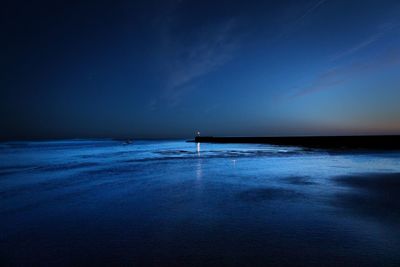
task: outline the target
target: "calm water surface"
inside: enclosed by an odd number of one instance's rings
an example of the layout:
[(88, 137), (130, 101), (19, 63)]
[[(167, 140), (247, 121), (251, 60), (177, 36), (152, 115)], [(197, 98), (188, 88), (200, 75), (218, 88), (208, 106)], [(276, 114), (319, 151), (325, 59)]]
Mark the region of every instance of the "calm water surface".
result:
[(128, 145), (118, 141), (75, 140), (69, 141), (0, 143), (0, 266), (67, 266), (90, 265), (175, 266), (400, 266), (400, 152), (333, 152), (296, 148), (249, 144), (199, 144), (180, 141), (137, 141)]

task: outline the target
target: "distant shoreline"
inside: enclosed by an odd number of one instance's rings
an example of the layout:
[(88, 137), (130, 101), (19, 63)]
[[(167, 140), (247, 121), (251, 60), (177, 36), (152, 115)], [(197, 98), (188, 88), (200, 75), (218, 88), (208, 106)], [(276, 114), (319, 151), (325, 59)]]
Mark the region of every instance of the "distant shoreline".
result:
[(297, 146), (311, 148), (343, 149), (365, 149), (388, 150), (396, 150), (400, 149), (400, 135), (371, 135), (369, 136), (310, 136), (288, 137), (225, 137), (203, 136), (196, 136), (193, 142), (204, 143), (248, 143), (265, 144), (289, 146)]

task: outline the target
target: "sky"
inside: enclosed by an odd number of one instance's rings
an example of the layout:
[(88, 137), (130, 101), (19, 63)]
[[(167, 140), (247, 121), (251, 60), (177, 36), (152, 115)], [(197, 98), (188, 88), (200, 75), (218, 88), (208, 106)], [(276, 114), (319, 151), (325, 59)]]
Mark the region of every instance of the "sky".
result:
[(400, 1), (307, 0), (251, 1), (246, 0), (192, 1), (185, 0), (141, 1), (14, 1), (2, 2), (1, 15), (0, 139), (72, 138), (191, 138), (198, 129), (202, 135), (257, 136), (385, 134), (400, 134)]

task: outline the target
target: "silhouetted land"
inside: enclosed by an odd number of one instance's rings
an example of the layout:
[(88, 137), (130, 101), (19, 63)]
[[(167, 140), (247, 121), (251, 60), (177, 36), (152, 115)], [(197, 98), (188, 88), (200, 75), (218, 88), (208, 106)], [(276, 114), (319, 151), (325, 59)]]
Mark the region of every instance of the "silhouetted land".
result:
[(374, 149), (389, 150), (400, 149), (400, 135), (376, 135), (372, 136), (313, 136), (291, 137), (225, 137), (199, 136), (195, 137), (195, 142), (216, 143), (254, 143), (278, 145), (291, 146), (298, 146), (312, 148), (346, 149)]

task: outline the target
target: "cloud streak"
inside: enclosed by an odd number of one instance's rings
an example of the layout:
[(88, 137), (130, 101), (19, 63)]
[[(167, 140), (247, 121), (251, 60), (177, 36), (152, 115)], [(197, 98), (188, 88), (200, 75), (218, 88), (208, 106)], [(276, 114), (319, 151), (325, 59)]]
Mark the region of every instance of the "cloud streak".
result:
[(167, 88), (170, 90), (187, 84), (198, 78), (218, 69), (234, 57), (232, 56), (239, 46), (239, 42), (233, 38), (231, 34), (234, 27), (234, 21), (230, 20), (214, 27), (215, 28), (206, 29), (203, 33), (196, 36), (194, 41), (189, 45), (175, 44), (174, 49), (180, 52), (176, 53), (176, 57), (171, 63), (168, 74)]
[[(323, 72), (314, 79), (309, 86), (306, 86), (290, 96), (291, 99), (300, 97), (326, 90), (345, 83), (357, 76), (369, 72), (392, 67), (396, 65), (400, 64), (400, 49), (396, 47), (394, 48), (385, 50), (374, 58), (369, 60), (361, 60), (357, 62), (349, 64), (345, 64), (337, 67), (331, 68)], [(370, 46), (384, 38), (387, 35), (395, 30), (400, 25), (396, 22), (387, 22), (379, 26), (379, 30), (372, 34), (367, 38), (345, 50), (340, 52), (333, 56), (331, 60), (336, 61), (343, 58), (351, 56)]]
[(183, 96), (196, 88), (194, 82), (198, 79), (208, 74), (217, 70), (229, 62), (234, 56), (240, 45), (240, 38), (234, 34), (236, 23), (235, 19), (229, 19), (224, 21), (210, 25), (205, 26), (188, 38), (183, 39), (172, 33), (167, 29), (164, 38), (164, 45), (167, 49), (164, 50), (164, 68), (166, 76), (164, 86), (164, 98), (170, 106), (174, 106), (178, 104)]
[(360, 75), (365, 75), (372, 72), (385, 69), (396, 66), (400, 65), (400, 49), (396, 48), (396, 49), (387, 50), (376, 57), (372, 60), (364, 62), (359, 62), (330, 69), (324, 72), (319, 75), (313, 80), (309, 86), (304, 87), (293, 94), (288, 98), (293, 99), (301, 97), (315, 93), (333, 88), (339, 85), (344, 84), (349, 81)]
[(296, 24), (300, 22), (305, 19), (305, 18), (311, 14), (320, 6), (326, 2), (328, 1), (326, 0), (321, 0), (316, 3), (316, 4), (312, 6), (307, 10), (303, 13), (303, 15), (298, 18), (295, 23)]
[(332, 60), (338, 60), (342, 58), (351, 56), (356, 53), (365, 48), (366, 48), (371, 45), (378, 41), (391, 31), (397, 27), (397, 24), (393, 23), (385, 23), (387, 24), (383, 24), (377, 32), (371, 35), (365, 39), (358, 43), (345, 50), (338, 53), (332, 57)]
[(313, 5), (311, 6), (307, 9), (291, 23), (288, 26), (286, 30), (282, 30), (284, 31), (280, 33), (277, 39), (285, 38), (283, 37), (288, 37), (289, 33), (300, 23), (315, 12), (318, 8), (326, 2), (329, 0), (320, 0)]

